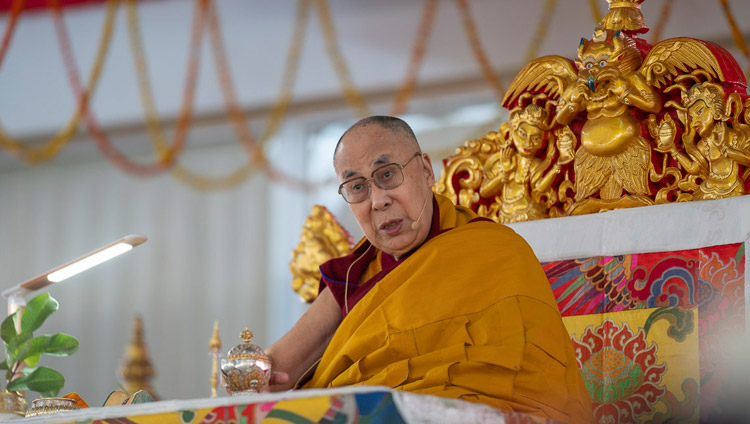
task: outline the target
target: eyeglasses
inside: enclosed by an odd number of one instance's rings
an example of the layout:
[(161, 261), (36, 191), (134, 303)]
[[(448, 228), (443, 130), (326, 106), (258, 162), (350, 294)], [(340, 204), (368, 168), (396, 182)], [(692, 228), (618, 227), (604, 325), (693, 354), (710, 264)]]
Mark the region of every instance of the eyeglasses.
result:
[(374, 182), (377, 187), (386, 190), (394, 189), (403, 183), (404, 178), (402, 169), (415, 158), (422, 155), (422, 152), (417, 152), (403, 164), (393, 163), (387, 164), (377, 168), (372, 173), (370, 179), (359, 177), (346, 181), (339, 186), (338, 192), (344, 199), (347, 203), (359, 203), (369, 198), (371, 190), (370, 181)]

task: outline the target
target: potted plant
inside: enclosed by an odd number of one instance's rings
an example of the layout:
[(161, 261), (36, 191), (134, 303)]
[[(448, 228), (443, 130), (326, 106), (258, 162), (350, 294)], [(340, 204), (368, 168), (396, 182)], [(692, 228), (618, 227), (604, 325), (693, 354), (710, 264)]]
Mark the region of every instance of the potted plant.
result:
[(61, 333), (34, 337), (33, 332), (38, 329), (51, 314), (58, 310), (59, 303), (47, 293), (43, 293), (30, 300), (25, 307), (8, 316), (0, 326), (0, 337), (3, 341), (5, 352), (5, 361), (0, 363), (0, 370), (5, 370), (5, 388), (0, 393), (0, 412), (10, 412), (21, 415), (26, 411), (26, 401), (18, 391), (36, 391), (43, 397), (56, 396), (64, 384), (64, 377), (58, 372), (47, 367), (37, 366), (42, 355), (69, 356), (78, 349), (79, 343), (75, 337)]

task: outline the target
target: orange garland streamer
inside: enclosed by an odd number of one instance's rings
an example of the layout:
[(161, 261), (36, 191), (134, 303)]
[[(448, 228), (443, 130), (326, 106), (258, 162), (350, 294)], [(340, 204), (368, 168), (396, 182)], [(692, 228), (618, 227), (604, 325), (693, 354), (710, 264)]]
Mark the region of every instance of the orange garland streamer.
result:
[(391, 109), (390, 115), (400, 115), (406, 112), (409, 100), (412, 96), (417, 82), (418, 73), (425, 55), (433, 24), (438, 4), (437, 0), (425, 0), (424, 10), (422, 16), (418, 29), (416, 41), (413, 47), (406, 76), (402, 85), (398, 91)]
[[(29, 163), (39, 163), (54, 158), (73, 136), (77, 130), (80, 119), (86, 106), (87, 101), (93, 93), (98, 83), (103, 63), (108, 51), (117, 10), (117, 0), (110, 0), (107, 5), (107, 11), (94, 64), (90, 72), (88, 86), (83, 96), (78, 96), (76, 109), (72, 116), (59, 132), (50, 139), (35, 147), (30, 147), (7, 134), (0, 125), (0, 147), (4, 148), (11, 154)], [(62, 60), (66, 60), (65, 55)]]
[[(732, 32), (735, 43), (743, 55), (750, 61), (750, 51), (748, 51), (748, 48), (744, 38), (735, 20), (730, 8), (727, 0), (719, 0), (720, 3), (724, 11)], [(750, 77), (750, 64), (746, 73), (746, 78)]]
[(214, 5), (208, 9), (210, 34), (216, 69), (228, 113), (232, 121), (239, 140), (249, 154), (250, 162), (241, 166), (225, 176), (214, 178), (197, 175), (182, 167), (177, 167), (172, 171), (176, 177), (196, 189), (205, 190), (227, 189), (242, 183), (260, 166), (270, 179), (300, 189), (311, 190), (323, 184), (315, 184), (286, 175), (272, 167), (263, 154), (262, 145), (273, 137), (283, 121), (292, 96), (292, 91), (296, 76), (309, 13), (310, 0), (299, 0), (291, 47), (287, 57), (287, 64), (282, 81), (279, 97), (272, 109), (268, 124), (259, 145), (254, 138), (237, 100), (232, 78), (219, 28), (218, 15)]
[(547, 0), (546, 2), (535, 33), (526, 55), (527, 62), (537, 58), (541, 44), (543, 43), (546, 38), (552, 14), (553, 14), (557, 4), (557, 0)]
[(486, 79), (497, 93), (499, 100), (502, 99), (504, 91), (499, 78), (495, 73), (492, 68), (483, 48), (477, 32), (476, 27), (470, 12), (467, 0), (455, 0), (459, 7), (466, 32), (471, 44), (472, 50), (479, 65)]
[[(128, 26), (137, 77), (141, 93), (141, 97), (148, 129), (151, 135), (152, 141), (158, 155), (163, 158), (170, 154), (165, 142), (166, 138), (156, 110), (151, 92), (146, 63), (140, 36), (138, 17), (134, 1), (130, 0), (128, 4)], [(208, 189), (213, 181), (207, 183), (203, 177), (196, 176), (178, 164), (173, 164), (172, 174), (180, 180), (187, 183), (195, 188)], [(233, 185), (239, 184), (246, 179), (249, 174), (249, 170), (238, 170), (230, 174), (226, 179), (233, 181)], [(178, 121), (178, 125), (174, 136), (183, 135), (173, 144), (184, 143), (187, 130), (188, 121)], [(203, 9), (203, 14), (210, 16), (212, 0), (198, 0), (196, 7)], [(203, 31), (200, 31), (197, 38), (193, 38), (193, 47), (200, 50)], [(191, 82), (190, 88), (195, 86), (195, 81)], [(197, 66), (199, 61), (190, 61)], [(193, 88), (187, 92), (192, 96)], [(174, 160), (178, 160), (176, 156), (172, 156)]]
[(661, 41), (662, 35), (661, 35), (668, 19), (671, 13), (672, 0), (665, 0), (662, 6), (661, 13), (659, 19), (656, 24), (653, 32), (651, 40), (651, 44), (655, 44), (660, 41)]
[(371, 111), (366, 104), (364, 98), (359, 92), (353, 82), (351, 75), (338, 45), (334, 27), (327, 1), (325, 0), (315, 0), (317, 7), (318, 15), (325, 39), (326, 49), (342, 85), (343, 94), (352, 107), (356, 110), (358, 115), (362, 117), (370, 115)]
[(0, 46), (0, 65), (2, 64), (3, 60), (8, 49), (19, 17), (25, 3), (25, 0), (14, 0), (11, 6), (11, 13), (4, 33), (2, 39)]
[[(327, 0), (315, 0), (317, 5), (319, 21), (323, 31), (327, 51), (342, 86), (342, 91), (346, 100), (356, 111), (360, 117), (372, 114), (365, 102), (364, 97), (353, 84), (351, 76), (342, 54), (338, 46), (335, 29), (328, 5)], [(413, 47), (406, 76), (396, 95), (390, 114), (397, 115), (404, 113), (417, 83), (417, 75), (424, 57), (438, 3), (434, 0), (425, 0), (425, 4), (415, 43)]]
[[(204, 1), (197, 3), (193, 26), (186, 91), (182, 109), (176, 126), (175, 143), (171, 149), (166, 150), (156, 162), (151, 164), (142, 164), (132, 162), (114, 147), (108, 137), (100, 128), (90, 108), (86, 108), (84, 112), (87, 129), (102, 153), (120, 169), (130, 174), (138, 176), (146, 176), (160, 173), (168, 169), (184, 145), (185, 134), (190, 123), (194, 94), (195, 84), (200, 57), (199, 39), (203, 31), (203, 17), (206, 4)], [(82, 91), (67, 32), (62, 16), (62, 12), (59, 0), (48, 0), (52, 7), (55, 26), (64, 60), (69, 76), (70, 83), (75, 93), (81, 98), (85, 98), (86, 93)]]

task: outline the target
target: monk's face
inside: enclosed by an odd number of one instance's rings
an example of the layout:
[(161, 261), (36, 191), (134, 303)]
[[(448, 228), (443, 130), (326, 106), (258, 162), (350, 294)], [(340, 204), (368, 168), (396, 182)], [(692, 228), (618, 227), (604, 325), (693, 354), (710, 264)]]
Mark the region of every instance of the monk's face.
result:
[[(374, 182), (370, 181), (370, 197), (361, 202), (348, 204), (365, 236), (377, 248), (398, 258), (422, 244), (429, 234), (433, 209), (431, 188), (434, 183), (434, 176), (429, 156), (413, 158), (402, 170), (404, 179), (402, 184), (389, 190), (380, 189)], [(373, 171), (381, 166), (392, 163), (402, 164), (414, 156), (419, 150), (419, 146), (412, 140), (398, 132), (393, 132), (376, 125), (368, 125), (348, 131), (343, 138), (335, 155), (334, 164), (337, 175), (341, 183), (357, 177), (371, 178)], [(416, 228), (412, 227), (416, 221)]]

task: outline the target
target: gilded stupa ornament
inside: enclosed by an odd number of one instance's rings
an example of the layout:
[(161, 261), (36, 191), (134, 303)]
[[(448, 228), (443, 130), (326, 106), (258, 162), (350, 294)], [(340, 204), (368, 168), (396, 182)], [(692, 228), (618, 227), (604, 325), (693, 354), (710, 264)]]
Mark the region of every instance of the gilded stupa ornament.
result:
[(471, 208), (481, 215), (505, 223), (680, 201), (711, 199), (750, 193), (750, 106), (745, 78), (738, 64), (728, 52), (714, 43), (685, 37), (663, 40), (652, 46), (637, 36), (647, 31), (640, 8), (641, 1), (608, 1), (609, 12), (596, 27), (591, 39), (582, 38), (575, 59), (552, 55), (536, 59), (524, 67), (511, 84), (503, 100), (503, 106), (509, 109), (509, 121), (480, 139), (469, 141), (447, 160), (434, 191), (452, 197), (456, 203)]
[(293, 276), (292, 287), (305, 302), (311, 302), (317, 297), (320, 278), (319, 266), (330, 259), (348, 254), (353, 242), (351, 236), (338, 222), (335, 218), (324, 206), (314, 205), (310, 216), (308, 216), (302, 229), (299, 244), (293, 252), (290, 266)]
[(154, 391), (149, 382), (155, 374), (144, 340), (143, 329), (143, 323), (140, 315), (134, 318), (132, 338), (125, 351), (124, 357), (118, 370), (118, 375), (121, 384), (128, 395), (132, 395), (141, 390), (148, 392), (155, 398)]

